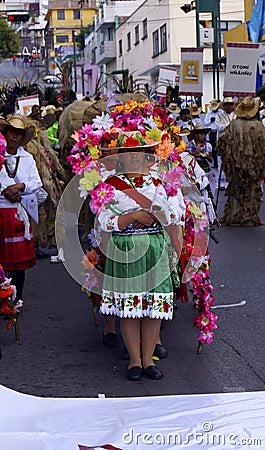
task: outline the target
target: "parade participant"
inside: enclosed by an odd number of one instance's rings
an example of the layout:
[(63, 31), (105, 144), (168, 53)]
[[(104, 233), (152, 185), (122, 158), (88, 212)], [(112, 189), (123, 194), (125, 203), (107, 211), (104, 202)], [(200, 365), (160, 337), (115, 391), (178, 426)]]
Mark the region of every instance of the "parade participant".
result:
[(33, 120), (39, 121), (41, 118), (41, 109), (39, 105), (36, 104), (32, 106), (31, 111), (31, 112), (28, 117), (32, 119)]
[(196, 104), (193, 103), (189, 105), (190, 114), (191, 114), (192, 123), (192, 127), (199, 126), (203, 126), (203, 123), (199, 115), (201, 114), (202, 108), (200, 107)]
[(228, 184), (226, 192), (227, 196), (227, 200), (224, 211), (223, 224), (233, 226), (255, 226), (263, 224), (259, 216), (259, 211), (261, 206), (262, 192), (260, 182), (265, 170), (265, 129), (259, 119), (260, 98), (247, 97), (235, 107), (236, 119), (232, 120), (225, 132), (222, 156), (223, 168)]
[[(133, 137), (125, 132), (123, 136), (125, 137), (124, 146), (118, 148), (119, 154), (117, 162), (121, 172), (115, 179), (114, 202), (120, 213), (115, 215), (109, 208), (103, 206), (99, 213), (98, 219), (102, 230), (112, 235), (108, 245), (104, 274), (102, 301), (100, 309), (103, 314), (114, 315), (120, 318), (120, 327), (124, 343), (130, 355), (130, 361), (127, 373), (128, 380), (136, 381), (141, 378), (142, 373), (152, 379), (162, 379), (162, 373), (155, 365), (152, 358), (160, 329), (161, 319), (171, 319), (173, 312), (173, 287), (170, 275), (170, 268), (166, 246), (166, 238), (163, 232), (163, 226), (172, 223), (176, 225), (181, 224), (185, 207), (177, 196), (168, 198), (164, 189), (161, 184), (160, 194), (163, 199), (163, 214), (160, 222), (153, 208), (155, 208), (156, 184), (157, 175), (155, 170), (150, 167), (150, 158), (143, 152), (149, 150), (147, 142), (141, 147), (139, 139), (143, 140), (143, 136), (136, 132)], [(145, 209), (137, 197), (138, 192), (143, 195), (150, 207)], [(119, 183), (127, 185), (128, 190), (120, 190)], [(120, 251), (123, 255), (122, 261), (116, 261)], [(131, 142), (132, 147), (126, 147), (127, 140)], [(129, 194), (130, 189), (133, 193), (133, 199)], [(148, 272), (152, 272), (149, 281)], [(166, 215), (166, 210), (172, 212)], [(145, 253), (141, 251), (146, 247)], [(150, 244), (146, 246), (148, 239)]]
[(209, 135), (208, 139), (212, 147), (212, 155), (214, 163), (214, 168), (218, 168), (217, 154), (215, 148), (216, 150), (217, 136), (217, 128), (216, 119), (220, 112), (220, 102), (217, 101), (219, 100), (212, 100), (209, 106), (209, 110), (206, 115), (204, 121), (204, 126), (208, 128), (210, 128)]
[(169, 113), (169, 117), (173, 119), (173, 122), (178, 122), (176, 121), (180, 120), (180, 112), (181, 110), (176, 103), (170, 103), (167, 109)]
[[(115, 223), (119, 221), (119, 217), (123, 212), (115, 198), (116, 193), (125, 199), (129, 197), (123, 205), (130, 207), (131, 202), (129, 193), (121, 191), (120, 181), (117, 186), (111, 185), (115, 189), (113, 198), (113, 190), (104, 182), (108, 176), (108, 170), (117, 174), (116, 179), (126, 175), (109, 163), (107, 168), (105, 161), (99, 158), (100, 152), (105, 151), (108, 142), (108, 151), (117, 153), (120, 147), (125, 147), (130, 142), (126, 149), (143, 145), (144, 139), (151, 140), (157, 140), (159, 143), (155, 151), (155, 156), (147, 155), (149, 161), (148, 168), (155, 175), (145, 187), (145, 176), (134, 177), (130, 182), (135, 183), (135, 190), (125, 182), (127, 191), (134, 191), (143, 189), (148, 190), (154, 184), (167, 189), (167, 199), (170, 203), (180, 196), (182, 201), (177, 203), (185, 217), (186, 226), (183, 235), (187, 241), (186, 252), (181, 257), (180, 267), (185, 271), (185, 261), (191, 260), (188, 264), (189, 278), (196, 294), (196, 306), (198, 313), (195, 323), (200, 329), (199, 339), (200, 345), (212, 342), (214, 334), (213, 330), (216, 326), (216, 317), (210, 309), (214, 302), (214, 298), (211, 293), (212, 287), (209, 278), (209, 257), (204, 255), (207, 248), (205, 244), (205, 231), (208, 226), (208, 219), (205, 211), (208, 205), (208, 198), (205, 198), (205, 188), (208, 184), (208, 179), (192, 155), (185, 151), (187, 145), (183, 142), (179, 127), (172, 125), (164, 108), (147, 100), (140, 103), (132, 100), (118, 107), (110, 115), (106, 113), (96, 117), (91, 125), (86, 124), (75, 135), (76, 144), (68, 158), (74, 173), (84, 176), (80, 180), (81, 197), (86, 197), (89, 193), (91, 199), (90, 203), (91, 209), (100, 214), (102, 205), (107, 215), (112, 213)], [(96, 309), (99, 301), (101, 312), (109, 303), (104, 302), (102, 287), (102, 277), (97, 276), (104, 271), (105, 264), (100, 242), (104, 240), (99, 228), (94, 227), (89, 234), (91, 245), (84, 256), (82, 263), (84, 267), (85, 280), (83, 289), (93, 301), (94, 319), (97, 324)], [(172, 262), (172, 279), (176, 288), (177, 298), (184, 302), (188, 301), (186, 282), (181, 283), (178, 274), (178, 257), (169, 257)], [(134, 130), (139, 130), (137, 139), (127, 140), (125, 136), (119, 135), (119, 130), (125, 134)], [(180, 182), (185, 181), (181, 189), (185, 199), (185, 205), (183, 205), (183, 197), (179, 193), (179, 167), (184, 175)], [(136, 380), (141, 376), (141, 366), (137, 369)], [(118, 166), (122, 165), (123, 154), (119, 155)], [(107, 232), (110, 239), (112, 235), (111, 225)], [(151, 213), (148, 199), (148, 205), (147, 210)], [(115, 333), (115, 328), (107, 331)], [(137, 308), (138, 300), (132, 310)], [(155, 171), (154, 157), (157, 164)], [(137, 204), (142, 207), (140, 199)], [(171, 221), (175, 216), (170, 214)], [(178, 244), (173, 247), (179, 250)], [(155, 339), (158, 343), (158, 332)], [(113, 156), (117, 162), (117, 154)], [(133, 291), (137, 286), (134, 282)], [(140, 300), (139, 309), (143, 304)], [(192, 256), (196, 248), (196, 255)], [(105, 169), (102, 171), (103, 162)], [(197, 254), (200, 248), (201, 254)], [(105, 314), (108, 318), (112, 316)]]
[(199, 125), (194, 127), (190, 134), (192, 138), (187, 147), (187, 150), (193, 155), (200, 166), (205, 172), (205, 173), (209, 172), (210, 168), (209, 162), (213, 161), (212, 160), (212, 147), (210, 143), (206, 141), (206, 137), (211, 129), (209, 128), (205, 128)]
[(236, 117), (234, 110), (234, 102), (232, 97), (225, 97), (223, 101), (223, 102), (220, 103), (220, 107), (222, 110), (217, 116), (215, 121), (217, 128), (218, 133), (217, 140), (219, 140), (224, 136), (225, 130), (229, 125), (232, 120)]
[(7, 145), (5, 154), (6, 160), (0, 174), (0, 256), (0, 260), (5, 271), (7, 271), (12, 278), (13, 282), (17, 289), (17, 300), (22, 298), (23, 289), (25, 278), (25, 270), (35, 266), (35, 253), (33, 240), (30, 227), (29, 218), (24, 207), (29, 210), (34, 217), (37, 213), (37, 206), (36, 193), (41, 186), (41, 182), (33, 157), (22, 148), (32, 139), (36, 128), (32, 126), (26, 127), (22, 116), (18, 115), (11, 115), (6, 119), (0, 118), (0, 125), (2, 132), (6, 139)]
[(59, 107), (54, 110), (55, 119), (51, 125), (51, 126), (46, 129), (46, 133), (48, 138), (54, 149), (58, 151), (58, 154), (60, 149), (59, 140), (59, 120), (61, 115), (63, 111), (63, 107)]

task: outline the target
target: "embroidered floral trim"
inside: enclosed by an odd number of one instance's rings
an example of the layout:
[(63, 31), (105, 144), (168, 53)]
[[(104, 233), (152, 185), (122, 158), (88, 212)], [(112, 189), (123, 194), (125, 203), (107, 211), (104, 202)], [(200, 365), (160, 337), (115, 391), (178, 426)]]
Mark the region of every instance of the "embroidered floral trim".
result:
[(103, 290), (100, 311), (104, 314), (116, 315), (122, 318), (128, 317), (129, 318), (141, 318), (147, 316), (153, 318), (171, 320), (173, 316), (173, 293), (136, 293), (132, 294), (128, 293), (120, 293)]

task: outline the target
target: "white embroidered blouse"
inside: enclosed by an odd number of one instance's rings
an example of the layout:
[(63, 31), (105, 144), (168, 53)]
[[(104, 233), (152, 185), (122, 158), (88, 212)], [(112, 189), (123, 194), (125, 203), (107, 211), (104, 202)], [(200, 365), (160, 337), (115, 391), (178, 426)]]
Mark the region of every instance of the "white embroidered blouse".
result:
[[(176, 196), (172, 197), (168, 197), (161, 183), (156, 186), (152, 177), (152, 174), (143, 177), (143, 183), (138, 187), (134, 185), (133, 186), (136, 190), (148, 198), (153, 202), (153, 205), (160, 206), (165, 214), (167, 222), (165, 225), (173, 224), (180, 225), (184, 225), (184, 216), (186, 209), (183, 197), (180, 188), (178, 191)], [(103, 206), (99, 214), (98, 219), (102, 230), (106, 232), (119, 231), (118, 224), (118, 220), (119, 214), (114, 212), (106, 206)], [(139, 210), (143, 208), (134, 200), (125, 193), (115, 188), (115, 198), (114, 196), (115, 207), (122, 213), (126, 213), (135, 210)], [(124, 175), (118, 176), (129, 184), (128, 180)]]

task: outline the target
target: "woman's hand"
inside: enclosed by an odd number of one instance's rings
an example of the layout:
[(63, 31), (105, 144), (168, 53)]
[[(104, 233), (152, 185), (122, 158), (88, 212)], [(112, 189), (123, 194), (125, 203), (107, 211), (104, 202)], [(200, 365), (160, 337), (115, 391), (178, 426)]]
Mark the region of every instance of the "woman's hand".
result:
[(140, 228), (142, 228), (143, 227), (138, 225), (148, 226), (151, 226), (156, 220), (156, 219), (153, 214), (152, 215), (149, 211), (143, 210), (133, 211), (133, 216), (134, 222), (137, 226), (135, 227)]
[(24, 191), (25, 187), (25, 184), (23, 183), (18, 183), (9, 186), (2, 191), (2, 192), (5, 197), (6, 198), (12, 202), (16, 202), (21, 200), (21, 196), (19, 194), (20, 191)]

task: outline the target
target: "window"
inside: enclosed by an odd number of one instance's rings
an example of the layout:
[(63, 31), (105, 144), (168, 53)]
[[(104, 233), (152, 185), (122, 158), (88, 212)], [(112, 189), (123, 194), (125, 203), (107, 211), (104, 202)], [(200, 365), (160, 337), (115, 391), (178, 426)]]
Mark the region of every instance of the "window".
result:
[(161, 28), (160, 26), (160, 34), (161, 50), (160, 49), (161, 53), (167, 51), (167, 27), (165, 23)]
[(74, 20), (80, 20), (81, 16), (80, 10), (78, 9), (79, 10), (74, 10), (73, 12), (73, 16)]
[(159, 55), (159, 30), (155, 30), (157, 31), (153, 32), (153, 57), (155, 57)]
[(65, 20), (65, 11), (63, 10), (57, 10), (57, 19), (60, 20)]
[(122, 40), (119, 40), (119, 56), (122, 56), (123, 52), (122, 45)]
[(142, 23), (143, 25), (143, 35), (142, 39), (143, 39), (147, 38), (148, 34), (147, 29), (147, 19), (144, 19)]
[(135, 44), (136, 46), (139, 42), (140, 38), (139, 28), (139, 26), (138, 24), (135, 28)]
[(57, 35), (56, 38), (56, 42), (59, 43), (68, 43), (69, 41), (69, 36), (67, 35)]
[(129, 33), (131, 32), (127, 33), (127, 51), (131, 50), (131, 33)]

